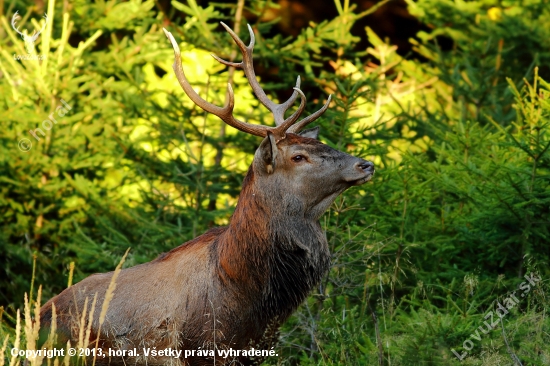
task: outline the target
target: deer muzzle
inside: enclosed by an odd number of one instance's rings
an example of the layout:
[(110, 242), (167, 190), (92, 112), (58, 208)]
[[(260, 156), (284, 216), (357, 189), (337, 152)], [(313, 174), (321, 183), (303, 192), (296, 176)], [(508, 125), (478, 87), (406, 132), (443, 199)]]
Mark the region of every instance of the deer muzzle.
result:
[(360, 185), (372, 179), (375, 171), (373, 163), (369, 161), (361, 159), (357, 159), (360, 160), (354, 164), (354, 169), (357, 174), (357, 178), (354, 178), (347, 181), (350, 183), (353, 185)]

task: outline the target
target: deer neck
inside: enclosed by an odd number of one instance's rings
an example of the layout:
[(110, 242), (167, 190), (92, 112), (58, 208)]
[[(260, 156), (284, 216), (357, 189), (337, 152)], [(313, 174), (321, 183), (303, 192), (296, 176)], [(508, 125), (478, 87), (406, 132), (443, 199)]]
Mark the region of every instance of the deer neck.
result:
[(251, 169), (244, 181), (239, 201), (229, 226), (218, 244), (219, 263), (222, 270), (222, 280), (227, 283), (240, 284), (250, 292), (261, 292), (265, 305), (272, 309), (265, 312), (276, 314), (285, 308), (283, 319), (300, 304), (329, 268), (330, 258), (327, 241), (318, 221), (306, 218), (296, 202), (285, 202), (274, 197), (268, 192), (261, 192), (255, 189), (253, 173)]
[(254, 173), (251, 168), (244, 181), (238, 204), (232, 217), (225, 236), (229, 246), (233, 245), (244, 250), (244, 254), (269, 254), (274, 251), (304, 251), (312, 256), (319, 251), (319, 247), (326, 245), (326, 239), (318, 220), (305, 213), (308, 211), (304, 204), (287, 193), (258, 187), (255, 183)]

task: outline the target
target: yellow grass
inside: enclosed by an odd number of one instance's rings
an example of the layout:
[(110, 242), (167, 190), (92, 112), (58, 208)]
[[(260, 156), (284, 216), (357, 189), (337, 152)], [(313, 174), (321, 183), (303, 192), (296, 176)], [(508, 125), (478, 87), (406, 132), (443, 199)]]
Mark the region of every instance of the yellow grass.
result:
[[(48, 338), (41, 347), (37, 348), (37, 343), (39, 339), (40, 323), (40, 314), (42, 289), (40, 285), (37, 294), (36, 301), (32, 301), (32, 297), (25, 293), (24, 302), (24, 325), (22, 325), (20, 309), (17, 309), (15, 334), (11, 343), (10, 335), (6, 336), (1, 346), (0, 366), (5, 366), (7, 360), (9, 366), (18, 366), (24, 357), (17, 355), (12, 355), (11, 349), (26, 350), (36, 350), (40, 349), (53, 350), (57, 343), (57, 316), (55, 307), (52, 303), (52, 318)], [(99, 338), (90, 341), (91, 330), (97, 303), (97, 293), (95, 293), (89, 311), (88, 306), (89, 301), (87, 297), (79, 320), (79, 332), (76, 346), (77, 350), (88, 348), (91, 342), (95, 342), (94, 347), (98, 347)], [(128, 249), (118, 264), (106, 292), (99, 318), (99, 328), (96, 334), (100, 334), (101, 326), (104, 322), (111, 301), (115, 293), (116, 287), (116, 280), (129, 251)], [(77, 355), (70, 357), (68, 351), (72, 346), (69, 340), (65, 347), (65, 355), (62, 360), (62, 364), (66, 366), (73, 365), (86, 365), (86, 357)], [(45, 365), (52, 366), (59, 366), (61, 361), (59, 358), (49, 358), (42, 355), (27, 360), (26, 365), (35, 366)], [(74, 263), (71, 263), (68, 285), (72, 285), (72, 276), (74, 269)], [(95, 356), (92, 363), (95, 364)], [(1, 316), (0, 321), (4, 321)]]

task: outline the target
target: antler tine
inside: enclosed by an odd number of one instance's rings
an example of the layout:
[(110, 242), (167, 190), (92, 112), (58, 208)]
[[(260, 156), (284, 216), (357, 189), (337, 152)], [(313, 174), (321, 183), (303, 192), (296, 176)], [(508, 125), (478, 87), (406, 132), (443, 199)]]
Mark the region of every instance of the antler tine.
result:
[(303, 119), (297, 123), (291, 126), (290, 127), (287, 131), (287, 132), (291, 133), (295, 133), (299, 132), (308, 124), (312, 122), (321, 116), (327, 109), (331, 101), (331, 99), (332, 95), (329, 95), (329, 96), (326, 103), (325, 104), (321, 109), (307, 117)]
[[(277, 127), (278, 127), (285, 123), (284, 114), (295, 101), (298, 95), (299, 94), (295, 91), (287, 101), (281, 104), (277, 104), (270, 100), (263, 89), (257, 81), (253, 65), (253, 50), (255, 43), (255, 36), (251, 26), (247, 24), (250, 36), (250, 42), (247, 47), (233, 30), (231, 30), (225, 23), (221, 22), (221, 24), (231, 36), (241, 51), (243, 58), (241, 62), (237, 63), (224, 60), (215, 55), (212, 55), (217, 61), (225, 65), (239, 68), (243, 70), (248, 81), (258, 99), (268, 110), (272, 112)], [(298, 77), (296, 85), (296, 89), (300, 87), (300, 78)]]
[[(296, 86), (292, 89), (295, 89), (293, 93), (287, 101), (283, 103), (278, 105), (278, 109), (279, 107), (281, 109), (283, 118), (284, 118), (284, 114), (294, 103), (298, 95), (298, 93), (302, 94), (301, 98), (305, 99), (305, 94), (304, 96), (300, 89), (301, 81), (301, 80), (300, 76), (297, 77)], [(300, 114), (302, 113), (303, 109), (302, 107), (301, 111), (299, 107)], [(299, 116), (299, 113), (296, 117), (296, 120)], [(293, 114), (290, 118), (292, 118)]]
[(174, 50), (175, 60), (173, 66), (177, 78), (181, 86), (190, 99), (197, 105), (207, 112), (211, 113), (217, 116), (229, 125), (249, 134), (263, 137), (267, 136), (268, 127), (250, 124), (241, 121), (235, 118), (232, 113), (234, 106), (234, 97), (231, 85), (228, 82), (228, 99), (224, 107), (219, 107), (206, 101), (198, 95), (190, 85), (184, 73), (181, 60), (181, 53), (178, 45), (173, 36), (170, 32), (163, 28), (164, 33), (170, 41)]
[(300, 108), (290, 117), (278, 126), (271, 129), (276, 137), (277, 141), (284, 139), (287, 131), (297, 119), (302, 112), (305, 107), (305, 103), (306, 99), (305, 96), (301, 90), (297, 88), (294, 88), (295, 92), (300, 94), (301, 98)]
[(307, 99), (305, 95), (299, 88), (296, 87), (292, 89), (294, 89), (294, 93), (299, 94), (301, 98), (300, 105), (297, 111), (284, 121), (285, 122), (276, 128), (279, 129), (279, 128), (284, 132), (286, 132), (296, 121), (299, 117), (303, 111), (305, 107)]
[(18, 11), (16, 11), (13, 16), (12, 19), (11, 23), (12, 27), (16, 32), (22, 36), (24, 36), (24, 34), (20, 31), (19, 31), (18, 27), (16, 27), (15, 23), (17, 19), (17, 17), (21, 17), (18, 15)]
[[(251, 26), (247, 24), (250, 36), (250, 41), (247, 47), (237, 34), (228, 26), (223, 22), (219, 22), (226, 30), (231, 36), (241, 51), (244, 57), (248, 56), (252, 61), (252, 54), (255, 43), (255, 36)], [(239, 63), (235, 63), (229, 62), (219, 58), (217, 58), (220, 62), (229, 66), (242, 67), (243, 62)]]

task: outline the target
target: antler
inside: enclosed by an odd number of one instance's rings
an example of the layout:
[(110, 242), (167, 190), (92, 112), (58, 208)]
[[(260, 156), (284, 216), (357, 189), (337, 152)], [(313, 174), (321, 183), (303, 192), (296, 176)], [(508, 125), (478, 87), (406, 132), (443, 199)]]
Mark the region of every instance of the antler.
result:
[(241, 63), (229, 62), (224, 60), (215, 55), (212, 55), (217, 61), (225, 65), (239, 68), (243, 70), (249, 83), (257, 97), (266, 108), (271, 111), (274, 117), (276, 125), (277, 127), (284, 123), (284, 114), (293, 103), (298, 95), (298, 90), (300, 86), (300, 77), (297, 78), (295, 90), (289, 99), (285, 103), (277, 104), (268, 99), (266, 94), (257, 81), (253, 65), (253, 50), (255, 43), (255, 36), (251, 26), (247, 24), (250, 36), (250, 42), (247, 47), (242, 41), (225, 23), (221, 22), (221, 24), (231, 36), (241, 51), (243, 56)]
[[(244, 59), (238, 63), (226, 61), (212, 54), (216, 60), (225, 65), (239, 68), (243, 70), (251, 87), (259, 100), (274, 116), (276, 127), (250, 124), (239, 120), (233, 116), (234, 98), (232, 87), (228, 83), (228, 97), (225, 106), (221, 108), (205, 101), (193, 90), (184, 74), (181, 61), (181, 54), (179, 47), (172, 34), (163, 28), (174, 49), (175, 57), (173, 67), (180, 84), (192, 101), (204, 110), (218, 116), (226, 123), (240, 130), (257, 136), (266, 137), (268, 132), (272, 133), (277, 141), (285, 138), (286, 132), (296, 133), (323, 114), (327, 109), (331, 99), (330, 95), (327, 102), (319, 111), (294, 124), (305, 108), (306, 98), (300, 88), (300, 77), (298, 77), (294, 91), (290, 98), (285, 103), (277, 104), (269, 100), (265, 92), (258, 83), (253, 66), (253, 50), (255, 38), (252, 28), (248, 25), (251, 40), (248, 46), (225, 24), (221, 22), (222, 26), (227, 30), (241, 51)], [(285, 120), (283, 115), (295, 101), (299, 94), (301, 101), (298, 110)]]
[[(18, 27), (16, 27), (16, 23), (17, 19), (21, 16), (18, 15), (18, 11), (16, 11), (13, 16), (11, 22), (11, 24), (14, 30), (24, 38), (29, 37), (29, 36), (24, 34), (23, 32), (19, 31)], [(45, 13), (44, 17), (45, 21), (44, 25), (43, 25), (41, 30), (37, 32), (35, 30), (32, 35), (31, 37), (30, 35), (30, 41), (35, 42), (38, 37), (44, 30), (46, 26), (48, 21), (48, 17), (46, 13)]]
[(40, 34), (44, 31), (46, 27), (48, 22), (48, 17), (46, 12), (44, 16), (45, 21), (40, 31), (36, 32), (37, 33), (33, 32), (31, 39), (33, 42), (36, 41), (36, 40)]
[(19, 34), (23, 37), (25, 37), (25, 34), (20, 31), (19, 31), (18, 27), (16, 27), (15, 23), (18, 17), (21, 17), (18, 15), (18, 11), (16, 11), (13, 16), (11, 22), (12, 28)]

